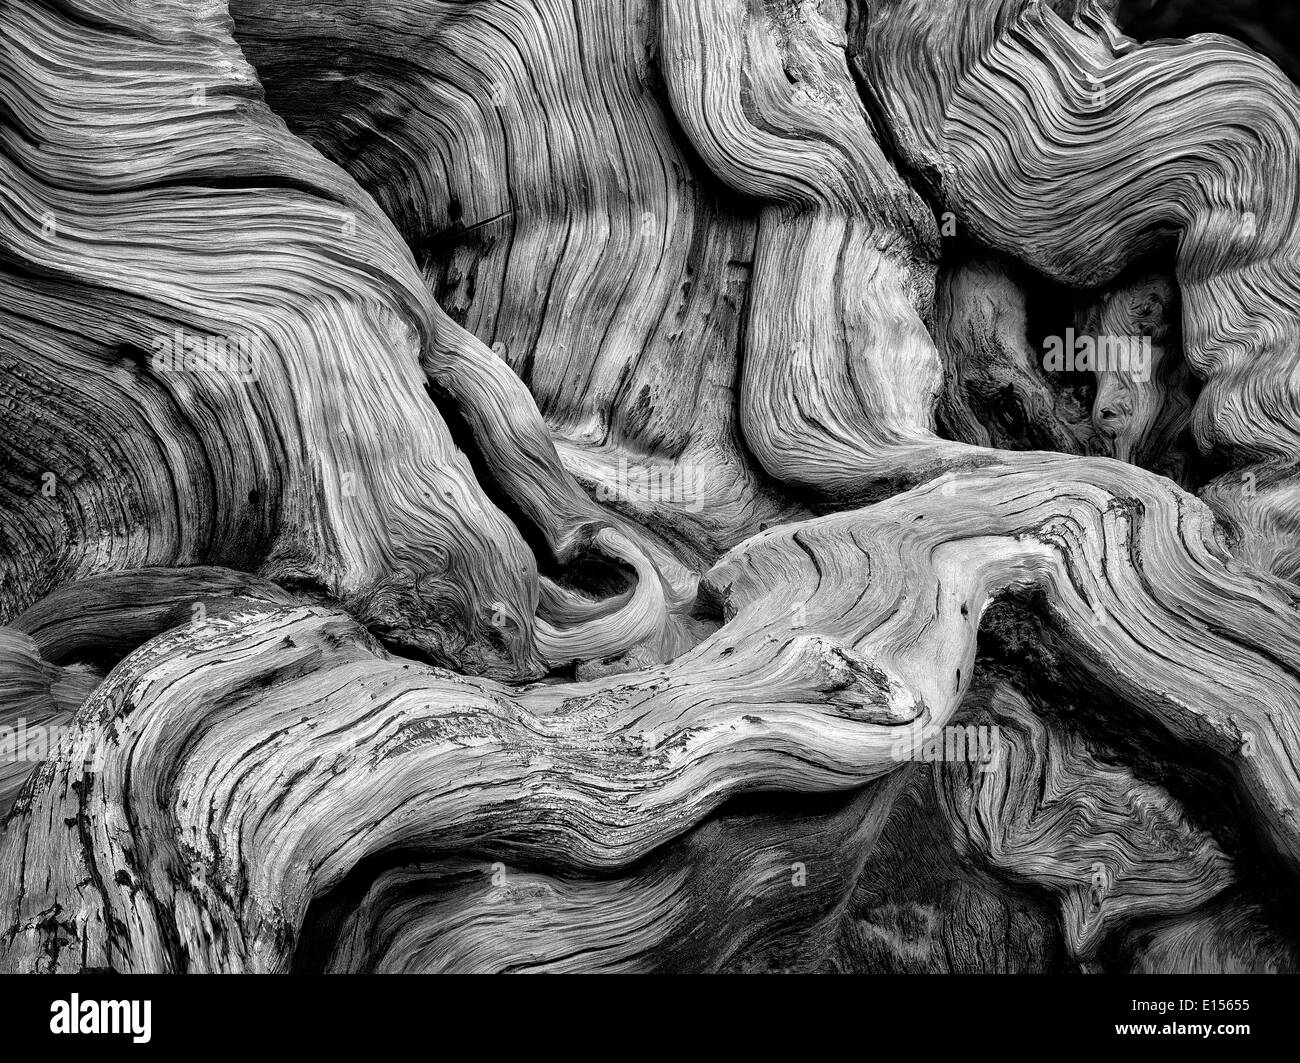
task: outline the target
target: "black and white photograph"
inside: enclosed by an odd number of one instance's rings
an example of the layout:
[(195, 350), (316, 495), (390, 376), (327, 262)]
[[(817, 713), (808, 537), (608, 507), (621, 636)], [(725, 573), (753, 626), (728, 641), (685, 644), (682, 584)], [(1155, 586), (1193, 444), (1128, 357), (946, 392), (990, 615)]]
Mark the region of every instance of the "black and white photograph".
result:
[[(1003, 1023), (1000, 1042), (1247, 1054), (1294, 1022), (1284, 1001), (1300, 967), (1300, 5), (1287, 0), (0, 0), (0, 1001), (0, 1015), (46, 1050), (199, 1050), (232, 1035), (230, 1014), (308, 1013), (325, 1046), (385, 1000), (479, 1033), (526, 1023), (511, 1002), (607, 1016), (640, 998), (632, 1029), (713, 1008), (695, 1039), (731, 1016), (819, 1030), (868, 1010), (904, 1027)], [(484, 982), (454, 976), (528, 973), (603, 977)]]

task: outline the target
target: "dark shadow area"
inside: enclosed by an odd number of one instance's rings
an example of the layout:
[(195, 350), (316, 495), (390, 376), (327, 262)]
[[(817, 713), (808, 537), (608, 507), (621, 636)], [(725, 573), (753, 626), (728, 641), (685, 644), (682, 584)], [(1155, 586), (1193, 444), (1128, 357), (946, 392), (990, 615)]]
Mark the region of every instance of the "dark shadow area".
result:
[(1200, 33), (1216, 33), (1235, 38), (1271, 59), (1294, 81), (1300, 81), (1300, 6), (1290, 0), (1119, 0), (1114, 11), (1115, 21), (1124, 32), (1141, 41), (1188, 37)]

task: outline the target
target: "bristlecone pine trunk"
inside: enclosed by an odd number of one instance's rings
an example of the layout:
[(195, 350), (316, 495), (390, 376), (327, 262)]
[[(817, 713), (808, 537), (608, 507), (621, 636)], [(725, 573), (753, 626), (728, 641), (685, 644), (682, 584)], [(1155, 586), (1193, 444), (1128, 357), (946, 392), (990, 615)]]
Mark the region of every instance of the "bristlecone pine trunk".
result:
[(1300, 64), (1294, 15), (1263, 0), (326, 0), (0, 0), (0, 869), (0, 969), (12, 971), (1293, 971), (1300, 954), (1300, 238)]

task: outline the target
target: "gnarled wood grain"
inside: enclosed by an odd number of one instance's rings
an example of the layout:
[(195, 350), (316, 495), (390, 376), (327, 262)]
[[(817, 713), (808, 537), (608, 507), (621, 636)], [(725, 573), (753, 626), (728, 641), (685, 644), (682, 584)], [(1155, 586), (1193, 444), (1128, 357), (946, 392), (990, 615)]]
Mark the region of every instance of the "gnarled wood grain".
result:
[[(1194, 2), (1139, 13), (1103, 0), (437, 0), (211, 5), (12, 1), (0, 10), (0, 737), (0, 968), (12, 971), (260, 971), (1295, 970), (1288, 911), (1300, 879), (1300, 621), (1295, 364), (1300, 353), (1300, 101), (1273, 20), (1245, 0), (1224, 7), (1224, 35), (1140, 41), (1122, 34), (1192, 26)], [(1051, 361), (1080, 337), (1096, 350), (1141, 350), (1142, 366)]]

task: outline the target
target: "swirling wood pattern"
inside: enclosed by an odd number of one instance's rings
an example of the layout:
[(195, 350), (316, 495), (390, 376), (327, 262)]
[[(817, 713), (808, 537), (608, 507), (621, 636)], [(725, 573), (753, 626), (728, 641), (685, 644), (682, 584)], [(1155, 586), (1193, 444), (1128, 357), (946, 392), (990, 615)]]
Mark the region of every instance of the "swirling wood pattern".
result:
[[(13, 972), (1296, 970), (1287, 909), (1300, 880), (1300, 637), (1297, 358), (1300, 353), (1300, 99), (1275, 17), (1233, 0), (1211, 36), (1158, 37), (1197, 25), (1198, 5), (1061, 0), (392, 0), (378, 5), (10, 0), (0, 8), (0, 419), (0, 968)], [(1138, 350), (1142, 363), (1053, 363), (1054, 349)]]

